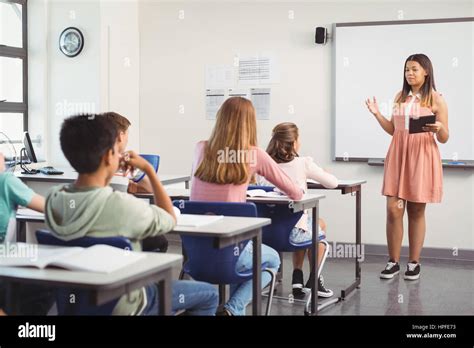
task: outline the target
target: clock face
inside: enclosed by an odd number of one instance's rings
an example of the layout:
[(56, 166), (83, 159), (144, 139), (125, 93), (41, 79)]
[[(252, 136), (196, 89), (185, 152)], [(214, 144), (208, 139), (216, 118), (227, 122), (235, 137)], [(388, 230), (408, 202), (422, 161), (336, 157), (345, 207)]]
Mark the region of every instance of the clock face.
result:
[(62, 53), (69, 57), (74, 57), (78, 55), (82, 50), (84, 43), (84, 39), (82, 33), (76, 28), (71, 27), (67, 28), (61, 33), (59, 43), (60, 49)]

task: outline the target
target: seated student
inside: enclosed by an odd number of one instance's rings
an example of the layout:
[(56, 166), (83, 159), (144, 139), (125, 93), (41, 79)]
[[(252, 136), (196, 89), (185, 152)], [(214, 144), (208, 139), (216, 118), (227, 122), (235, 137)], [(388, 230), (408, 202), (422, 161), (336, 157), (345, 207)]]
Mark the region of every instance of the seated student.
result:
[[(192, 183), (190, 196), (191, 200), (200, 201), (245, 202), (247, 188), (252, 176), (258, 174), (263, 176), (288, 195), (292, 200), (298, 200), (302, 198), (302, 191), (278, 166), (265, 151), (257, 147), (257, 134), (255, 109), (249, 100), (239, 97), (233, 97), (226, 100), (218, 111), (214, 129), (208, 141), (202, 141), (197, 144), (194, 158)], [(230, 298), (218, 315), (244, 315), (246, 307), (252, 298), (252, 281), (248, 281), (238, 284), (231, 284)], [(266, 245), (262, 245), (261, 258), (263, 264), (276, 271), (280, 265), (280, 259), (277, 252)], [(236, 266), (239, 272), (252, 270), (252, 242), (250, 241), (240, 255)], [(262, 272), (262, 286), (266, 286), (270, 281), (270, 275), (266, 272)]]
[[(8, 238), (13, 233), (14, 222), (16, 210), (18, 206), (23, 206), (43, 213), (45, 203), (43, 197), (35, 193), (19, 179), (12, 174), (5, 172), (5, 163), (3, 154), (0, 153), (0, 243), (5, 243), (9, 242)], [(35, 286), (20, 286), (20, 293), (14, 296), (20, 301), (19, 306), (19, 313), (9, 313), (9, 314), (32, 315), (45, 315), (51, 307), (53, 303), (53, 297), (50, 291), (43, 287)], [(4, 314), (5, 304), (5, 288), (0, 282), (0, 314)]]
[[(338, 183), (338, 179), (333, 175), (326, 172), (315, 164), (311, 157), (299, 157), (298, 153), (301, 145), (298, 128), (294, 123), (287, 122), (279, 124), (273, 128), (272, 137), (267, 148), (267, 152), (271, 157), (288, 176), (293, 179), (298, 186), (306, 192), (307, 190), (307, 180), (312, 179), (321, 183), (324, 187), (331, 188), (337, 187)], [(293, 273), (292, 282), (293, 294), (296, 298), (300, 298), (304, 297), (307, 290), (303, 289), (303, 284), (304, 278), (302, 269), (306, 250), (301, 250), (293, 253)], [(312, 220), (306, 210), (303, 215), (291, 232), (290, 238), (295, 243), (301, 243), (312, 239)], [(331, 297), (334, 293), (329, 289), (325, 289), (323, 277), (321, 275), (318, 280), (318, 296), (325, 297)], [(325, 222), (319, 218), (319, 238), (325, 238), (326, 226)], [(320, 266), (325, 248), (325, 244), (319, 242), (318, 257), (318, 263)], [(313, 283), (312, 279), (307, 279), (306, 288), (310, 289)], [(310, 249), (308, 249), (308, 260), (311, 260)]]
[[(176, 222), (172, 204), (151, 165), (145, 160), (133, 152), (128, 152), (127, 156), (121, 157), (117, 137), (117, 129), (109, 119), (100, 115), (82, 115), (67, 118), (63, 123), (60, 133), (61, 148), (66, 158), (79, 175), (75, 183), (56, 187), (51, 190), (46, 201), (46, 223), (56, 237), (66, 240), (70, 240), (87, 236), (99, 237), (122, 236), (129, 238), (135, 251), (141, 251), (140, 241), (148, 237), (166, 233), (173, 229)], [(185, 309), (189, 314), (200, 315), (214, 315), (217, 307), (218, 295), (215, 287), (207, 283), (191, 281), (174, 281), (172, 287), (172, 311)], [(156, 205), (151, 205), (126, 193), (113, 191), (109, 184), (110, 180), (117, 171), (121, 160), (125, 167), (137, 168), (145, 172), (152, 184)], [(158, 290), (156, 283), (121, 297), (113, 311), (113, 315), (151, 315), (157, 313), (156, 295)]]
[[(131, 122), (126, 117), (114, 112), (107, 112), (102, 115), (114, 123), (117, 128), (118, 134), (118, 139), (119, 153), (123, 154), (128, 146), (129, 129)], [(145, 251), (166, 252), (168, 248), (168, 241), (164, 235), (158, 235), (156, 236), (148, 237), (142, 241), (142, 250)], [(129, 193), (146, 192), (152, 192), (151, 184), (148, 177), (146, 175), (140, 183), (136, 183), (131, 180), (129, 181), (128, 190)]]

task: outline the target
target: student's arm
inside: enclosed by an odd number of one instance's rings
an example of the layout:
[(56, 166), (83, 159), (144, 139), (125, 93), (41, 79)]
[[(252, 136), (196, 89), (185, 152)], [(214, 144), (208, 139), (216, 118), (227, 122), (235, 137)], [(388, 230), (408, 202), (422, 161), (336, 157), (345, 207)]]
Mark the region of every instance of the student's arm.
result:
[(290, 199), (294, 200), (298, 200), (302, 199), (303, 195), (303, 191), (285, 174), (274, 160), (263, 150), (259, 148), (256, 148), (257, 154), (257, 159), (256, 168), (257, 174), (264, 176), (266, 180), (270, 182), (280, 190), (286, 194)]
[(5, 163), (4, 156), (1, 152), (0, 154), (0, 172), (1, 174), (4, 170), (5, 172)]
[(380, 125), (388, 134), (393, 135), (394, 131), (394, 125), (392, 120), (389, 120), (382, 115), (379, 110), (378, 104), (375, 97), (374, 96), (372, 101), (369, 97), (365, 102), (367, 107), (369, 111), (373, 114)]
[(338, 185), (338, 179), (333, 175), (325, 171), (316, 164), (311, 157), (305, 157), (305, 164), (306, 174), (307, 178), (317, 181), (327, 188), (336, 188)]
[(423, 129), (423, 130), (432, 132), (436, 134), (437, 140), (441, 143), (446, 143), (449, 138), (448, 115), (448, 110), (447, 105), (443, 97), (438, 94), (434, 94), (434, 102), (433, 111), (436, 115), (436, 122), (433, 124), (427, 124)]
[(18, 178), (11, 174), (7, 174), (6, 180), (6, 184), (9, 196), (13, 203), (17, 206), (23, 206), (35, 210), (39, 212), (44, 212), (45, 206), (45, 198), (37, 194), (26, 185)]
[(43, 196), (36, 194), (35, 194), (28, 205), (26, 206), (29, 208), (39, 212), (44, 213), (45, 207), (45, 200)]
[(152, 187), (149, 179), (146, 175), (141, 181), (137, 183), (131, 180), (129, 182), (128, 188), (128, 192), (133, 194), (136, 193), (152, 193)]
[(172, 203), (163, 186), (159, 180), (157, 175), (154, 169), (150, 163), (134, 152), (130, 150), (127, 163), (128, 165), (139, 169), (143, 171), (149, 179), (152, 191), (154, 195), (155, 204), (170, 214), (176, 222), (176, 217), (174, 212)]

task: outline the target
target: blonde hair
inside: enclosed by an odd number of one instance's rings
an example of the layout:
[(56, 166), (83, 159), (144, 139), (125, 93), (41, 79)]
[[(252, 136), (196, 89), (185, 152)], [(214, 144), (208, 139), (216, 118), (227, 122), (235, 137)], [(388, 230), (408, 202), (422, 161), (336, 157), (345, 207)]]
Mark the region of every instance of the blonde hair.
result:
[(255, 110), (251, 102), (245, 98), (237, 97), (231, 97), (225, 101), (217, 113), (216, 122), (214, 128), (204, 152), (203, 159), (196, 171), (195, 176), (203, 181), (212, 183), (223, 184), (245, 184), (249, 179), (249, 165), (248, 161), (238, 161), (234, 163), (218, 160), (223, 151), (243, 151), (250, 153), (257, 144), (256, 125), (256, 117)]

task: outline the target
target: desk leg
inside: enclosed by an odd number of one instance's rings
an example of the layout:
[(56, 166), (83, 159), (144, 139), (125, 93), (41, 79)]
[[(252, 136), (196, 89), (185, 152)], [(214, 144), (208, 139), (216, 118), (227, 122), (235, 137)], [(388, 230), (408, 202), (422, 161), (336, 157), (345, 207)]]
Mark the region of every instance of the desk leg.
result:
[(26, 222), (22, 221), (17, 221), (16, 224), (16, 230), (17, 236), (16, 234), (17, 242), (26, 242)]
[(261, 257), (262, 231), (260, 227), (256, 236), (252, 239), (253, 241), (253, 288), (252, 315), (261, 315), (261, 293), (262, 289), (261, 278), (261, 263), (262, 265)]
[[(356, 252), (361, 252), (361, 187), (356, 193)], [(357, 257), (356, 260), (356, 267), (355, 272), (356, 278), (358, 281), (358, 285), (360, 284), (361, 276), (361, 270), (359, 261), (359, 257)], [(359, 256), (361, 255), (356, 255)]]
[(158, 299), (159, 306), (158, 315), (171, 315), (172, 313), (172, 273), (171, 269), (164, 271), (163, 279), (159, 281), (158, 286)]
[(6, 284), (6, 305), (5, 303), (6, 308), (5, 308), (8, 315), (21, 315), (21, 313), (19, 313), (20, 306), (19, 305), (19, 300), (20, 302), (19, 296), (20, 284), (11, 281), (7, 281)]
[(311, 315), (318, 315), (318, 279), (319, 267), (318, 263), (319, 235), (318, 236), (319, 228), (319, 203), (318, 201), (313, 209), (312, 216), (313, 216), (312, 231), (312, 242), (311, 249), (312, 253), (310, 269), (311, 275), (310, 277), (314, 280), (313, 281), (311, 292)]
[(189, 189), (189, 180), (188, 180), (186, 181), (185, 182), (185, 189)]
[(361, 186), (356, 192), (356, 248), (355, 271), (355, 281), (348, 287), (344, 290), (341, 291), (341, 299), (345, 299), (352, 291), (360, 286), (361, 280), (361, 269), (360, 265), (358, 252), (361, 251), (361, 192)]

